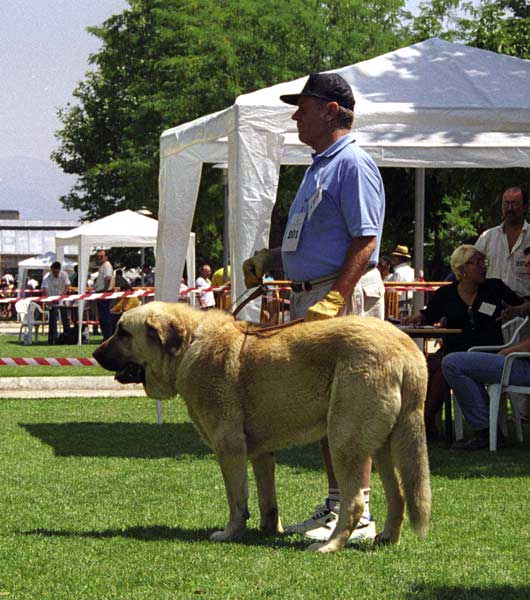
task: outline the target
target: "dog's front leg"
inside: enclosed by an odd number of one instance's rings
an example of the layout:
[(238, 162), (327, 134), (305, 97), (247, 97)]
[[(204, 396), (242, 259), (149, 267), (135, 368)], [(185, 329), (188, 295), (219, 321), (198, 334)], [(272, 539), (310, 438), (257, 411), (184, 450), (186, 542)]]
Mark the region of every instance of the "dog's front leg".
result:
[(280, 521), (277, 502), (275, 486), (275, 461), (273, 453), (265, 453), (252, 459), (252, 464), (256, 480), (258, 494), (260, 513), (260, 529), (272, 533), (282, 533), (283, 529)]
[[(249, 517), (248, 506), (248, 486), (246, 445), (243, 436), (231, 433), (231, 439), (224, 438), (215, 444), (215, 449), (218, 461), (220, 465), (225, 485), (230, 514), (229, 522), (224, 530), (212, 533), (211, 539), (217, 541), (237, 541), (242, 538), (246, 530), (246, 522)], [(238, 437), (242, 439), (238, 442)]]

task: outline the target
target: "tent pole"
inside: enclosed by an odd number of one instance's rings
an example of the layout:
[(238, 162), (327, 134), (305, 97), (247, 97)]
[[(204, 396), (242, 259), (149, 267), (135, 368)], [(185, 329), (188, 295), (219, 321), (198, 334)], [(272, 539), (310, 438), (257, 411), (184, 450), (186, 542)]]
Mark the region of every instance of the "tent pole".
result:
[[(417, 280), (424, 275), (424, 242), (425, 210), (425, 168), (415, 168), (415, 221), (414, 244), (414, 260), (415, 278)], [(414, 314), (424, 307), (425, 300), (425, 296), (423, 292), (414, 293), (413, 310)]]
[(223, 170), (223, 180), (224, 202), (224, 212), (223, 235), (223, 282), (228, 281), (229, 244), (229, 204), (228, 175), (227, 168)]

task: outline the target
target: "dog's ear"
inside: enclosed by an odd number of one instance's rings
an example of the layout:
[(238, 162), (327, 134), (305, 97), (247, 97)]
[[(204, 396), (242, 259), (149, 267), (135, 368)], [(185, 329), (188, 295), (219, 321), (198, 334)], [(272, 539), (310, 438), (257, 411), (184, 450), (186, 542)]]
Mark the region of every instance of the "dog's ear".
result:
[(183, 343), (188, 337), (185, 330), (180, 322), (174, 316), (167, 314), (149, 315), (146, 320), (147, 332), (148, 337), (152, 339), (162, 346), (168, 353), (174, 356), (178, 353)]

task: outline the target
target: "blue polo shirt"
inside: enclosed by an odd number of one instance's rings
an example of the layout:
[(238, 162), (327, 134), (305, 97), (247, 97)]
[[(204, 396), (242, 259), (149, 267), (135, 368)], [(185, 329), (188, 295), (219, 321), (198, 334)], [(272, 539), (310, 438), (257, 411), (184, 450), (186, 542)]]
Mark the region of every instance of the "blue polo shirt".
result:
[[(282, 246), (282, 262), (286, 276), (293, 281), (305, 281), (317, 279), (338, 272), (342, 266), (353, 238), (368, 236), (377, 236), (377, 246), (369, 261), (377, 262), (383, 226), (385, 206), (384, 188), (380, 173), (373, 159), (363, 150), (356, 145), (352, 134), (346, 134), (322, 153), (313, 155), (313, 163), (306, 171), (302, 183), (290, 208), (288, 222)], [(302, 213), (306, 213), (299, 233), (297, 249), (293, 251), (286, 251), (284, 247), (293, 216)], [(316, 196), (322, 198), (310, 215), (310, 206)]]

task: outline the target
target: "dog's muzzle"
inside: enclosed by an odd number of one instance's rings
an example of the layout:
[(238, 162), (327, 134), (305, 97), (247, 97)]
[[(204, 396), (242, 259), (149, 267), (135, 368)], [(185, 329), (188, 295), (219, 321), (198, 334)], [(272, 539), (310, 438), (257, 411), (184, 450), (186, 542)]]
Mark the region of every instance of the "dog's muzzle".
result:
[(145, 384), (145, 371), (144, 367), (135, 363), (127, 363), (124, 368), (116, 372), (115, 379), (119, 382), (123, 384), (134, 383), (140, 383)]

